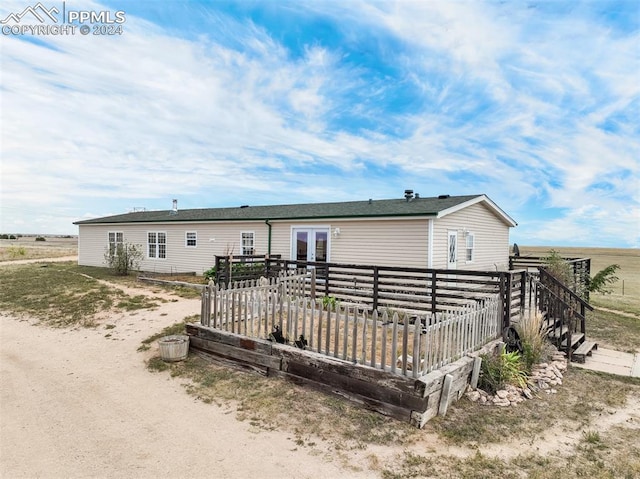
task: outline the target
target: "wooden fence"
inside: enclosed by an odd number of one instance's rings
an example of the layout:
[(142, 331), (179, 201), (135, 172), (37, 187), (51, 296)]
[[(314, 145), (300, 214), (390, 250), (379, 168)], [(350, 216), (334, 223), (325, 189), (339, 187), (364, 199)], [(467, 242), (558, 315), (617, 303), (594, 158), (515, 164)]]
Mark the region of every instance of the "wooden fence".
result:
[(370, 313), (366, 306), (349, 303), (316, 300), (309, 296), (292, 294), (296, 292), (308, 292), (313, 286), (313, 272), (282, 276), (279, 280), (250, 285), (236, 284), (226, 290), (211, 284), (203, 290), (201, 325), (254, 338), (267, 338), (354, 363), (415, 378), (439, 368), (479, 348), (501, 335), (500, 297), (495, 294), (456, 309), (418, 316), (387, 309)]
[[(563, 258), (567, 263), (571, 269), (572, 277), (570, 283), (565, 285), (574, 292), (584, 296), (588, 301), (589, 297), (587, 285), (590, 277), (591, 269), (591, 258)], [(548, 265), (547, 258), (539, 256), (517, 256), (513, 255), (509, 257), (509, 266), (511, 270), (522, 269), (535, 276), (539, 276), (539, 270)]]
[(414, 312), (420, 315), (462, 309), (469, 305), (499, 294), (501, 302), (502, 328), (509, 326), (513, 317), (518, 317), (525, 307), (527, 280), (525, 270), (511, 271), (482, 271), (450, 270), (316, 262), (302, 262), (266, 257), (232, 257), (223, 262), (223, 257), (215, 257), (221, 273), (216, 282), (225, 284), (226, 278), (222, 272), (233, 269), (229, 264), (242, 266), (251, 260), (254, 274), (272, 277), (291, 268), (309, 268), (314, 270), (317, 280), (317, 294), (366, 306), (370, 312), (386, 309), (400, 309)]

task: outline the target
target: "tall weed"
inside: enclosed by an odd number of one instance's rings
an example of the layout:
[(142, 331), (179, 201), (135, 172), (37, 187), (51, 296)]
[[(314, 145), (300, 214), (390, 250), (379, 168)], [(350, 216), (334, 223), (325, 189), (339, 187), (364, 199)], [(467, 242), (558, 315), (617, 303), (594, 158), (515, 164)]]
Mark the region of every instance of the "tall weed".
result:
[(547, 354), (546, 330), (543, 327), (543, 315), (538, 312), (529, 312), (529, 314), (522, 316), (519, 322), (516, 326), (522, 345), (523, 350), (522, 359), (525, 371), (530, 372), (533, 366), (543, 360)]

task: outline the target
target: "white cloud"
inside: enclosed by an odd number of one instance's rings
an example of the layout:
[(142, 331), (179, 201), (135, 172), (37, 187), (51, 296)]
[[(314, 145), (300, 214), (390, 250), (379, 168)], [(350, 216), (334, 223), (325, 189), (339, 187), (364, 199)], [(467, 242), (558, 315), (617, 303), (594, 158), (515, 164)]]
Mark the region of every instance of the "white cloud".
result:
[[(2, 231), (41, 211), (59, 218), (54, 232), (68, 232), (69, 217), (83, 217), (87, 211), (113, 211), (113, 201), (139, 207), (175, 196), (195, 195), (204, 206), (223, 204), (243, 195), (274, 203), (286, 192), (286, 202), (377, 197), (372, 191), (397, 197), (405, 186), (424, 194), (485, 192), (520, 222), (520, 229), (542, 241), (538, 231), (559, 241), (573, 241), (566, 232), (575, 226), (596, 244), (598, 236), (627, 245), (639, 242), (622, 229), (638, 231), (638, 189), (640, 145), (636, 120), (640, 102), (640, 70), (637, 49), (640, 33), (620, 34), (578, 11), (572, 20), (513, 3), (429, 2), (291, 4), (289, 10), (334, 21), (348, 43), (339, 49), (315, 42), (303, 45), (296, 57), (263, 26), (206, 11), (201, 20), (212, 27), (192, 37), (129, 15), (122, 37), (46, 37), (52, 49), (9, 36), (2, 37)], [(382, 59), (399, 71), (394, 78), (370, 80), (368, 69), (350, 63), (350, 43), (379, 36)], [(543, 226), (527, 220), (532, 199), (538, 199), (540, 208), (567, 208), (568, 214)], [(385, 106), (383, 100), (403, 87), (416, 91), (415, 105), (405, 111)], [(378, 126), (368, 130), (342, 119), (354, 117)], [(614, 189), (605, 196), (596, 186), (605, 179)], [(17, 2), (2, 4), (0, 15), (17, 8)], [(609, 121), (616, 127), (607, 131), (602, 126)], [(106, 8), (88, 1), (87, 8)]]

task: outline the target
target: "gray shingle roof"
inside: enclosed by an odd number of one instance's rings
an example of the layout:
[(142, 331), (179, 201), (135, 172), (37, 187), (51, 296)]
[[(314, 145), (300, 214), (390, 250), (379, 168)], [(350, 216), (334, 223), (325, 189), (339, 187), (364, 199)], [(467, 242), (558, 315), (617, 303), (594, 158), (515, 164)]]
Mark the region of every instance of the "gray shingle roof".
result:
[(402, 199), (374, 200), (342, 202), (260, 206), (191, 209), (179, 210), (175, 213), (170, 210), (136, 212), (73, 222), (78, 225), (126, 223), (145, 223), (150, 222), (159, 223), (188, 221), (192, 222), (215, 221), (289, 220), (340, 218), (395, 217), (418, 216), (436, 216), (447, 209), (454, 208), (479, 198), (484, 198), (497, 209), (500, 215), (507, 216), (483, 195), (471, 195), (469, 196), (458, 196), (415, 198), (409, 201)]

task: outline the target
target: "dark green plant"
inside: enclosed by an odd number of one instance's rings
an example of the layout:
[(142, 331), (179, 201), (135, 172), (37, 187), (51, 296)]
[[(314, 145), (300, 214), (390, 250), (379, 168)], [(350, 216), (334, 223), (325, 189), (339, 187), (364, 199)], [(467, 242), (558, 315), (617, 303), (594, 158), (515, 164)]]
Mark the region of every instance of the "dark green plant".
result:
[(337, 301), (335, 297), (331, 296), (324, 296), (323, 298), (322, 296), (322, 301), (323, 307), (330, 310), (331, 311), (335, 311), (337, 306)]
[(128, 275), (130, 271), (138, 270), (140, 262), (144, 257), (141, 246), (128, 243), (124, 243), (114, 246), (108, 246), (105, 251), (104, 258), (109, 268), (111, 268), (116, 275), (124, 276)]
[[(252, 262), (250, 263), (232, 263), (231, 268), (230, 280), (233, 281), (237, 278), (238, 280), (253, 279), (257, 278), (265, 274), (265, 262)], [(212, 279), (215, 280), (218, 272), (215, 266), (204, 272), (204, 276), (208, 279)], [(224, 263), (221, 267), (222, 272), (226, 271)]]
[(502, 353), (481, 355), (482, 360), (479, 381), (479, 387), (484, 390), (492, 394), (509, 384), (525, 388), (528, 376), (524, 370), (521, 357), (517, 352), (512, 352), (508, 353), (503, 351)]
[(204, 277), (208, 280), (215, 280), (216, 278), (216, 267), (214, 266), (207, 270), (203, 273)]
[(574, 278), (572, 267), (557, 251), (552, 249), (547, 256), (543, 258), (546, 270), (557, 279), (568, 285), (573, 284)]
[(605, 294), (610, 294), (613, 290), (609, 287), (619, 279), (615, 273), (621, 267), (617, 264), (611, 264), (600, 271), (594, 276), (589, 278), (587, 284), (587, 288), (589, 292)]
[(39, 236), (35, 238), (35, 241), (39, 242), (43, 242), (46, 241), (46, 238), (42, 237), (43, 236)]

